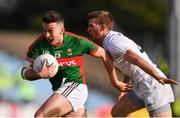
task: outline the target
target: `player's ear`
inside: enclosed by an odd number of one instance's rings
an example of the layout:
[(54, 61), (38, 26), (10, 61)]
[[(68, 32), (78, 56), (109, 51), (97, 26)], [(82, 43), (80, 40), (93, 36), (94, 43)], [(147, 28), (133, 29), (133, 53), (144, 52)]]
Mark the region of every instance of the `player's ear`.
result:
[(61, 28), (60, 33), (61, 34), (63, 34), (65, 32), (65, 28), (63, 28), (65, 27)]
[(101, 30), (102, 30), (106, 29), (106, 25), (104, 24), (101, 25)]
[(58, 25), (59, 29), (59, 33), (62, 34), (65, 32), (64, 23), (65, 22), (58, 22), (59, 27)]

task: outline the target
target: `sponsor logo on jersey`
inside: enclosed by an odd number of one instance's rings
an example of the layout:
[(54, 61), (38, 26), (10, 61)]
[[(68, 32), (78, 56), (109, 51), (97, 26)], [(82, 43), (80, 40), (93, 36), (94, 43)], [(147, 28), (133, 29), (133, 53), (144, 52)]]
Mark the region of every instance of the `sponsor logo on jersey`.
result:
[(42, 50), (44, 51), (41, 53), (46, 54), (50, 54), (50, 52), (46, 50)]
[[(62, 51), (55, 51), (54, 53), (54, 57), (57, 58), (61, 58), (61, 55)], [(41, 53), (46, 54), (50, 54), (50, 52), (46, 50), (42, 50), (44, 51)]]
[(59, 66), (73, 66), (77, 65), (76, 60), (70, 60), (72, 61), (61, 62), (60, 61)]
[(57, 59), (57, 60), (59, 64), (59, 66), (82, 66), (82, 56), (76, 56), (78, 57), (66, 58), (61, 58)]

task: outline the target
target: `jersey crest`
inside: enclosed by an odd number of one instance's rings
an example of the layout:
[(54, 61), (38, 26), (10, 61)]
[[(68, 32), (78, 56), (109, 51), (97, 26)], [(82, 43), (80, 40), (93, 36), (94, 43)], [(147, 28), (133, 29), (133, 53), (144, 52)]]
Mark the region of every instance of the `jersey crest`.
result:
[(68, 56), (71, 56), (72, 54), (72, 49), (70, 48), (68, 49), (67, 50)]

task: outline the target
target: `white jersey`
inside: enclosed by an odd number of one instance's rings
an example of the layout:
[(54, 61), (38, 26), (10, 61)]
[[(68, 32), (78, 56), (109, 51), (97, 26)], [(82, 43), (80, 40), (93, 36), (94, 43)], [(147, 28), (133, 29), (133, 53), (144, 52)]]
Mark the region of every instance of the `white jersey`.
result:
[[(153, 89), (160, 87), (164, 89), (165, 91), (166, 92), (162, 94), (167, 94), (167, 95), (164, 101), (169, 102), (175, 101), (174, 100), (174, 96), (170, 85), (168, 84), (163, 85), (161, 84), (151, 76), (145, 72), (139, 67), (130, 63), (123, 59), (123, 57), (127, 50), (129, 49), (133, 50), (133, 51), (144, 59), (150, 64), (158, 71), (161, 76), (165, 77), (165, 76), (156, 66), (149, 58), (145, 51), (138, 45), (133, 41), (126, 37), (122, 34), (118, 32), (112, 31), (110, 31), (106, 36), (103, 43), (103, 46), (111, 55), (112, 56), (114, 65), (125, 75), (131, 78), (133, 86), (133, 90), (137, 95), (139, 97), (142, 99), (148, 99), (147, 96), (149, 94), (153, 91), (155, 91)], [(161, 103), (164, 104), (166, 103)]]

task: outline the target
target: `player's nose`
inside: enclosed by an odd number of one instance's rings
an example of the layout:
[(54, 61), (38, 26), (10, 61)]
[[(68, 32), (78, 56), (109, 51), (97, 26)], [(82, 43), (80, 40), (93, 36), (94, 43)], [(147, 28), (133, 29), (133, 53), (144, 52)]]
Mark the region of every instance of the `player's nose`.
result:
[(44, 35), (47, 37), (50, 37), (50, 33), (46, 31), (45, 33), (44, 31)]

